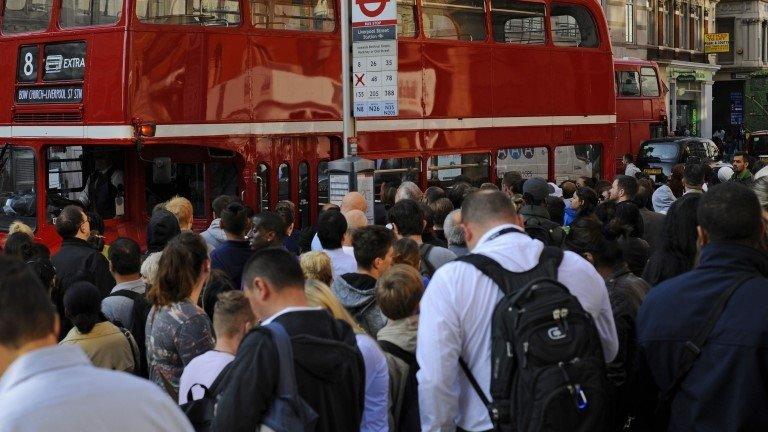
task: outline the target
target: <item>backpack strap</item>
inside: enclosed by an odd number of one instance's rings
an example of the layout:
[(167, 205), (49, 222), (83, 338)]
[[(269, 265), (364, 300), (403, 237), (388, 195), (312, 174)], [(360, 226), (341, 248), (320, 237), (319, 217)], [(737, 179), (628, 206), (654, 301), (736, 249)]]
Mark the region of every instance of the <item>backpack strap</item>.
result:
[(463, 262), (470, 264), (494, 282), (505, 295), (509, 295), (511, 293), (507, 285), (505, 275), (507, 271), (496, 261), (485, 255), (472, 253), (459, 257), (454, 261)]
[(729, 300), (737, 289), (745, 283), (756, 276), (750, 275), (741, 278), (728, 289), (719, 296), (715, 305), (710, 311), (705, 322), (693, 339), (685, 342), (683, 351), (678, 362), (678, 367), (671, 385), (661, 394), (657, 408), (657, 413), (667, 409), (679, 391), (682, 384), (706, 345), (710, 335), (725, 309)]
[(429, 261), (428, 257), (433, 247), (433, 245), (426, 243), (422, 243), (419, 248), (420, 255), (421, 261), (424, 266), (429, 274), (429, 276), (432, 276), (436, 270), (433, 264)]
[(417, 365), (416, 355), (403, 349), (397, 345), (389, 341), (383, 340), (377, 340), (378, 343), (384, 352), (386, 352), (398, 358), (406, 363), (410, 366)]
[(480, 254), (469, 254), (458, 258), (454, 261), (465, 262), (472, 265), (481, 272), (493, 281), (505, 295), (510, 295), (517, 286), (508, 287), (510, 276), (520, 275), (522, 283), (528, 279), (522, 279), (528, 273), (544, 272), (547, 277), (556, 280), (558, 275), (558, 271), (563, 258), (563, 253), (562, 249), (552, 246), (545, 246), (539, 258), (538, 264), (532, 269), (525, 272), (512, 272), (505, 269), (495, 260), (487, 256)]
[(144, 295), (128, 289), (123, 289), (110, 293), (107, 297), (124, 297), (133, 300), (134, 302), (142, 300), (146, 301), (146, 297)]
[(278, 373), (277, 395), (293, 398), (298, 398), (298, 391), (293, 362), (293, 354), (290, 337), (284, 327), (273, 320), (272, 322), (263, 327), (269, 331), (277, 348), (279, 368)]
[(134, 337), (130, 331), (123, 327), (117, 327), (125, 337), (129, 345), (133, 359), (134, 364), (134, 368), (132, 373), (135, 375), (140, 375), (141, 369), (141, 355), (140, 355), (137, 342)]

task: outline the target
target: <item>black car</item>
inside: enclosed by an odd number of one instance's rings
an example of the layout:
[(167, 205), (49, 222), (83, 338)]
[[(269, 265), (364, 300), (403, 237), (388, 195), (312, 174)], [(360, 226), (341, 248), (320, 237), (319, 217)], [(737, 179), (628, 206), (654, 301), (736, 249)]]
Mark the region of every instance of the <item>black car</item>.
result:
[(748, 135), (745, 147), (745, 151), (753, 158), (768, 163), (768, 130), (754, 131)]
[(717, 159), (720, 153), (718, 147), (712, 140), (695, 137), (668, 137), (649, 140), (641, 144), (637, 158), (637, 166), (646, 174), (655, 179), (661, 174), (667, 177), (671, 175), (672, 170), (675, 165), (686, 162), (691, 157), (696, 157), (703, 163), (710, 163)]

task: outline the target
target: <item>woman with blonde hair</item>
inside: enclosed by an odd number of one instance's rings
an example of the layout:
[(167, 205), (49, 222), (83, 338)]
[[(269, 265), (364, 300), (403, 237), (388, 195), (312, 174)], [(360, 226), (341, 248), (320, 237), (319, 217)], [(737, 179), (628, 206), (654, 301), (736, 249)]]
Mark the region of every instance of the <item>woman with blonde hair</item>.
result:
[(310, 252), (306, 252), (300, 256), (300, 265), (307, 280), (314, 279), (324, 283), (329, 286), (330, 286), (333, 280), (332, 269), (332, 264), (330, 258), (325, 252), (319, 251), (314, 251)]
[(319, 280), (308, 279), (305, 284), (305, 292), (308, 303), (312, 306), (322, 307), (327, 310), (336, 318), (346, 322), (352, 327), (356, 334), (358, 347), (363, 357), (365, 368), (365, 401), (363, 419), (360, 427), (361, 432), (382, 432), (389, 431), (389, 372), (386, 358), (374, 339), (367, 335), (362, 328), (342, 305), (328, 286)]

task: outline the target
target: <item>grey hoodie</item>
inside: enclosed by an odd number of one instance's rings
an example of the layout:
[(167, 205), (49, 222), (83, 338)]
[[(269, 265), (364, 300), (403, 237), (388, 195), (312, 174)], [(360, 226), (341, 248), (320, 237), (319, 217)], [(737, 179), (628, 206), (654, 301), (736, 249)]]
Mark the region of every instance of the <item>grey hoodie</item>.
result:
[(224, 232), (220, 227), (220, 219), (218, 218), (212, 221), (208, 229), (201, 234), (201, 235), (207, 244), (210, 252), (223, 244), (227, 240), (226, 236)]
[(335, 279), (331, 287), (335, 294), (342, 304), (369, 335), (375, 338), (380, 329), (387, 323), (387, 319), (383, 314), (375, 301), (374, 295), (376, 280), (370, 276), (358, 273), (349, 273)]

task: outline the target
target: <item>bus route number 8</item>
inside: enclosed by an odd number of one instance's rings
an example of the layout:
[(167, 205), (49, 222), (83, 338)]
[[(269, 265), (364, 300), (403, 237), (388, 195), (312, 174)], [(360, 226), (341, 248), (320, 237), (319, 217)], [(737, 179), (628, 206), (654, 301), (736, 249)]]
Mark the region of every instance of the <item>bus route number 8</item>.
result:
[(31, 52), (27, 52), (24, 56), (24, 60), (23, 71), (24, 75), (28, 76), (28, 77), (32, 75), (34, 72), (34, 62), (33, 64), (34, 57), (32, 53)]

